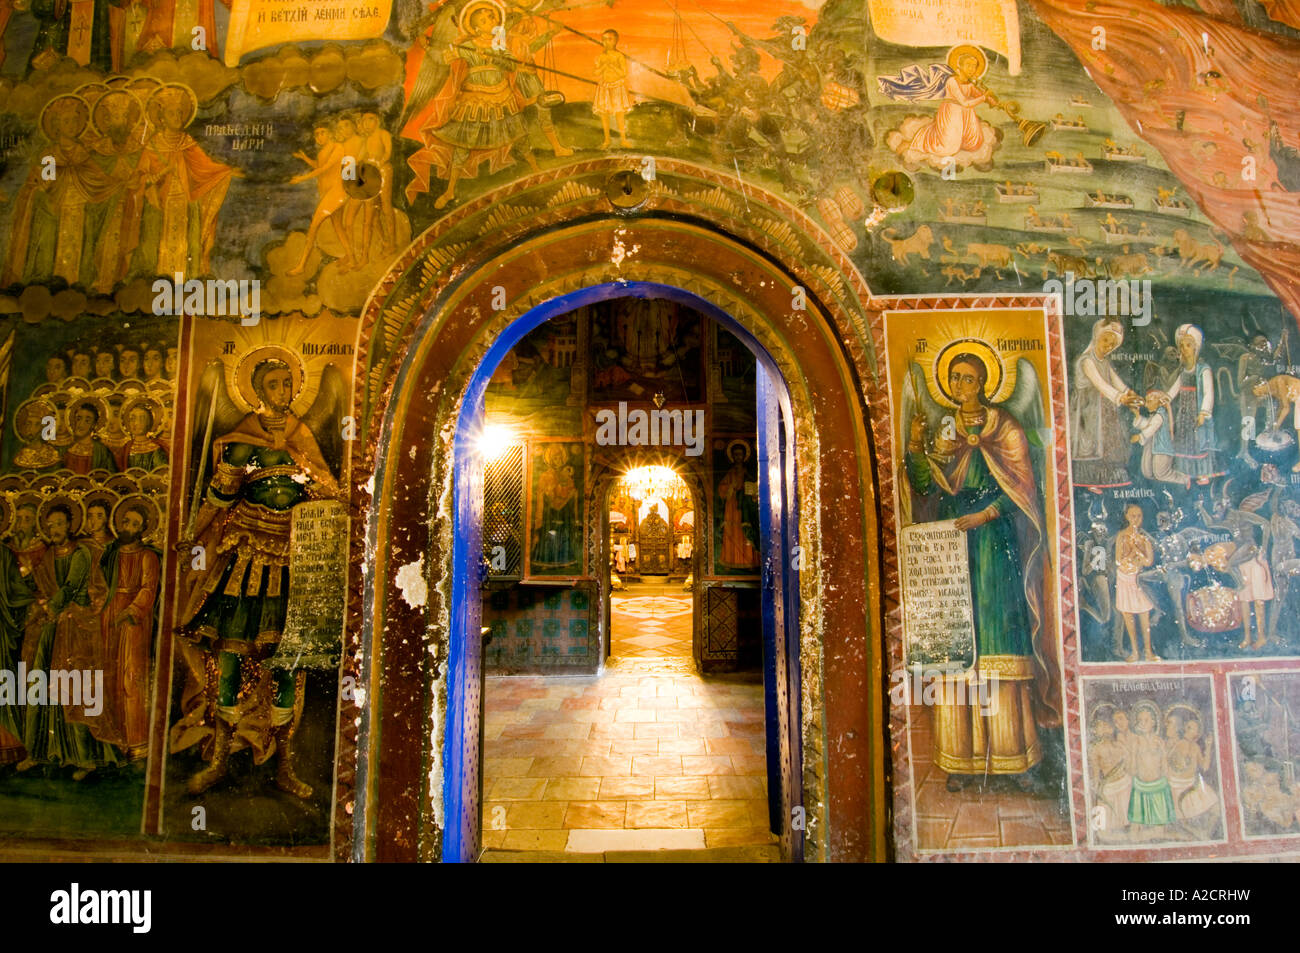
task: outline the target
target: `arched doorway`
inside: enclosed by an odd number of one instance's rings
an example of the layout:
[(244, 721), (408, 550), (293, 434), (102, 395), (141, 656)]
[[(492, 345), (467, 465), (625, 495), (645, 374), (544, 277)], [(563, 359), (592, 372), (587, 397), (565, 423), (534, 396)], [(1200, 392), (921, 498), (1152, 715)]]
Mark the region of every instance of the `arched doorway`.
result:
[(502, 360), (524, 338), (543, 323), (595, 301), (633, 298), (682, 303), (726, 327), (755, 357), (757, 364), (757, 479), (762, 541), (760, 597), (769, 824), (779, 836), (787, 859), (803, 859), (802, 746), (798, 727), (800, 690), (797, 593), (796, 570), (786, 551), (787, 541), (799, 538), (794, 473), (795, 429), (787, 387), (771, 354), (734, 318), (707, 301), (679, 288), (642, 281), (597, 284), (546, 302), (519, 317), (495, 338), (469, 380), (457, 422), (454, 453), (452, 614), (447, 671), (449, 698), (446, 714), (444, 751), (475, 751), (444, 777), (443, 806), (448, 815), (473, 821), (474, 826), (449, 827), (441, 842), (443, 861), (475, 860), (481, 850), (482, 772), (482, 649), (483, 457), (478, 448), (485, 424), (484, 395)]
[[(339, 772), (339, 813), (352, 821), (352, 839), (339, 847), (360, 859), (441, 859), (446, 838), (469, 844), (479, 818), (464, 811), (452, 816), (446, 794), (478, 766), (478, 739), (447, 737), (448, 715), (476, 705), (477, 660), (466, 655), (460, 686), (452, 684), (453, 616), (467, 611), (467, 599), (456, 599), (455, 518), (452, 505), (456, 426), (471, 377), (500, 337), (519, 317), (577, 289), (644, 281), (681, 289), (729, 315), (769, 353), (790, 389), (789, 418), (801, 436), (799, 457), (790, 456), (804, 514), (797, 542), (799, 647), (804, 673), (798, 730), (804, 751), (802, 786), (808, 856), (815, 859), (884, 858), (886, 817), (881, 580), (872, 442), (863, 395), (873, 374), (874, 335), (859, 304), (868, 294), (847, 263), (800, 212), (727, 177), (681, 163), (660, 163), (657, 194), (640, 214), (614, 215), (599, 190), (612, 165), (601, 161), (526, 180), (454, 212), (408, 252), (368, 305), (359, 338), (356, 413), (362, 447), (354, 470), (356, 498), (375, 500), (369, 515), (354, 522), (354, 562), (368, 568), (354, 583), (344, 677), (355, 677), (365, 690), (362, 703), (344, 714), (341, 751), (357, 750), (355, 777)], [(799, 227), (775, 240), (759, 226), (727, 217), (714, 203), (718, 191), (731, 189), (757, 213), (785, 219)], [(486, 218), (501, 219), (506, 198), (521, 202), (512, 222), (492, 232)], [(788, 235), (817, 235), (797, 254)]]

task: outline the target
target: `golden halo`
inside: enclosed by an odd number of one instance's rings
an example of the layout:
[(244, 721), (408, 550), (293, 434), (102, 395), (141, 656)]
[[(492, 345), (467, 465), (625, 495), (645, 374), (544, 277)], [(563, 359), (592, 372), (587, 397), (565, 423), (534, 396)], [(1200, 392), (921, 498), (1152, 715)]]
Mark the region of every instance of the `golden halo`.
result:
[(981, 78), (987, 70), (988, 63), (986, 55), (979, 47), (968, 44), (963, 44), (951, 48), (948, 54), (946, 62), (949, 68), (957, 73), (957, 64), (962, 57), (969, 55), (973, 56), (978, 60), (979, 66), (975, 79)]
[(132, 410), (139, 406), (145, 407), (151, 415), (153, 425), (146, 434), (151, 435), (160, 430), (162, 421), (165, 413), (160, 401), (153, 397), (145, 394), (140, 395), (131, 397), (124, 401), (121, 411), (121, 417), (123, 421), (127, 421)]
[(1163, 725), (1163, 716), (1159, 706), (1153, 701), (1149, 699), (1142, 699), (1132, 705), (1130, 711), (1135, 722), (1138, 712), (1144, 709), (1152, 712), (1155, 725), (1159, 727)]
[(57, 432), (57, 407), (53, 402), (43, 397), (28, 399), (19, 406), (13, 416), (13, 428), (17, 437), (26, 444), (39, 441), (44, 425), (44, 417), (55, 416)]
[(56, 114), (69, 111), (77, 113), (79, 120), (79, 126), (74, 135), (79, 136), (84, 129), (89, 120), (90, 109), (86, 101), (79, 96), (72, 94), (65, 94), (53, 98), (42, 110), (39, 121), (41, 130), (50, 141), (56, 141), (57, 135), (51, 131), (50, 123)]
[(160, 512), (156, 502), (143, 494), (134, 494), (122, 497), (113, 508), (110, 517), (111, 525), (115, 535), (120, 534), (120, 520), (129, 505), (137, 505), (146, 512), (145, 525), (141, 534), (141, 540), (150, 540), (160, 528)]
[(105, 94), (110, 91), (110, 87), (105, 83), (93, 81), (81, 85), (74, 90), (74, 94), (84, 98), (87, 103), (92, 106)]
[(726, 449), (726, 456), (727, 460), (732, 460), (732, 449), (738, 445), (744, 448), (745, 452), (745, 461), (748, 461), (751, 455), (751, 449), (747, 441), (739, 438), (728, 443)]
[(0, 536), (7, 536), (11, 528), (14, 514), (14, 508), (10, 493), (4, 493), (0, 495)]
[(468, 35), (470, 31), (470, 19), (474, 11), (481, 7), (489, 7), (496, 12), (498, 19), (498, 25), (503, 25), (505, 21), (504, 7), (495, 0), (470, 0), (462, 10), (457, 22), (458, 26), (462, 33)]
[(106, 488), (100, 487), (84, 492), (81, 498), (82, 508), (88, 512), (92, 504), (100, 503), (104, 508), (109, 517), (119, 500), (118, 494)]
[(71, 514), (69, 525), (69, 538), (76, 537), (84, 521), (84, 509), (79, 499), (69, 494), (55, 493), (46, 498), (39, 506), (38, 513), (40, 530), (48, 538), (47, 524), (50, 511), (56, 504), (62, 504), (67, 506)]
[(67, 404), (64, 409), (67, 429), (68, 434), (72, 434), (72, 421), (77, 409), (82, 405), (89, 403), (95, 407), (98, 415), (96, 423), (91, 431), (92, 435), (99, 433), (109, 420), (109, 408), (105, 398), (94, 393), (89, 394), (82, 394)]
[(153, 91), (148, 97), (146, 108), (147, 115), (150, 122), (154, 127), (162, 127), (160, 112), (166, 101), (179, 98), (183, 98), (187, 102), (188, 108), (188, 116), (181, 125), (182, 129), (187, 128), (193, 121), (197, 114), (198, 108), (197, 98), (192, 89), (186, 85), (179, 83), (166, 83)]
[(39, 520), (40, 508), (44, 498), (40, 492), (33, 490), (26, 490), (8, 494), (15, 514), (21, 508), (29, 506), (37, 511), (37, 530), (39, 530)]
[(1000, 355), (995, 349), (982, 340), (973, 338), (963, 338), (951, 342), (940, 351), (934, 362), (934, 375), (935, 383), (943, 397), (954, 407), (958, 403), (950, 391), (948, 381), (950, 366), (954, 358), (964, 353), (972, 354), (982, 362), (987, 372), (987, 379), (984, 386), (984, 397), (990, 400), (999, 392), (1004, 380), (1005, 372)]
[(1176, 702), (1168, 707), (1163, 714), (1165, 718), (1178, 711), (1185, 711), (1189, 717), (1184, 718), (1184, 722), (1193, 720), (1203, 724), (1204, 719), (1201, 713), (1197, 708), (1190, 704), (1185, 702)]
[(107, 489), (120, 496), (127, 496), (140, 492), (137, 483), (130, 475), (123, 473), (109, 474), (102, 478), (102, 485)]
[(1114, 703), (1108, 702), (1103, 702), (1098, 705), (1090, 712), (1089, 723), (1094, 724), (1103, 718), (1112, 717), (1117, 707)]
[(234, 378), (238, 394), (248, 412), (256, 411), (261, 405), (262, 401), (253, 389), (252, 378), (256, 366), (263, 361), (273, 359), (280, 361), (288, 366), (293, 377), (294, 400), (295, 404), (303, 392), (304, 370), (301, 358), (291, 350), (280, 345), (266, 344), (254, 348), (246, 352), (235, 367)]
[(129, 125), (130, 133), (136, 133), (142, 125), (144, 117), (144, 108), (133, 93), (124, 89), (108, 91), (96, 101), (91, 111), (90, 124), (93, 130), (101, 136), (107, 135), (105, 127), (110, 105), (114, 103), (122, 103), (130, 118)]

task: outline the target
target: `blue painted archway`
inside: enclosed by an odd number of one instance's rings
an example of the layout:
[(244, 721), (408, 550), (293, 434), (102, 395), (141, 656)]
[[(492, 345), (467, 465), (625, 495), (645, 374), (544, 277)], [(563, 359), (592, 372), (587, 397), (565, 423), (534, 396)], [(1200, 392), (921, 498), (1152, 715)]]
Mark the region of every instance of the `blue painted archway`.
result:
[(488, 383), (506, 354), (524, 337), (547, 320), (597, 302), (622, 298), (665, 299), (687, 306), (718, 322), (746, 345), (756, 358), (758, 374), (758, 459), (762, 532), (762, 607), (768, 786), (772, 829), (781, 834), (783, 849), (792, 860), (802, 858), (802, 829), (791, 820), (802, 813), (802, 757), (799, 721), (801, 688), (799, 663), (797, 561), (797, 485), (795, 477), (795, 437), (788, 389), (779, 368), (764, 347), (730, 315), (698, 296), (677, 287), (647, 282), (614, 282), (587, 287), (545, 302), (516, 319), (493, 342), (469, 381), (458, 419), (454, 445), (454, 528), (451, 626), (447, 667), (448, 699), (444, 737), (443, 836), (443, 862), (476, 861), (480, 846), (482, 650), (480, 584), (483, 470), (474, 442), (482, 427), (484, 396)]

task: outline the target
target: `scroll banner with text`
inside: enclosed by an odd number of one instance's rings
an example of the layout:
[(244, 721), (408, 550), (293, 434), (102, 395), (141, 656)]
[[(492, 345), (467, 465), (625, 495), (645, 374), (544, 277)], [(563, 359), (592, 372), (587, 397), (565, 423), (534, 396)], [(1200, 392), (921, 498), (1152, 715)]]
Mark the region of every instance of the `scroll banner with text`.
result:
[(242, 55), (251, 51), (285, 43), (327, 40), (337, 41), (371, 39), (382, 36), (390, 19), (393, 0), (233, 0), (225, 45), (224, 61), (227, 66), (237, 66)]
[(879, 39), (899, 45), (919, 47), (951, 46), (962, 43), (971, 43), (1007, 56), (1010, 75), (1018, 75), (1021, 67), (1020, 33), (1016, 0), (869, 0), (871, 24)]
[(906, 661), (909, 668), (935, 671), (958, 672), (968, 670), (975, 664), (976, 650), (966, 532), (957, 529), (953, 520), (914, 524), (903, 528), (900, 540)]
[(289, 601), (284, 629), (274, 657), (269, 662), (270, 668), (333, 668), (338, 664), (346, 603), (346, 583), (348, 564), (349, 525), (346, 505), (334, 499), (300, 503), (293, 508), (291, 518), (289, 582)]

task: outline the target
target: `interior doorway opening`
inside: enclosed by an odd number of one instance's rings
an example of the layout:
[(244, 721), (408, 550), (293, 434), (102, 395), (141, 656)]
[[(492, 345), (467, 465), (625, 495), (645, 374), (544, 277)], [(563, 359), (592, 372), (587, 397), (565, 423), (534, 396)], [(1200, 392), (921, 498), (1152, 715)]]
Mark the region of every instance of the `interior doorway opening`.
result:
[[(506, 851), (588, 853), (720, 847), (759, 851), (753, 859), (799, 858), (802, 834), (791, 826), (801, 800), (797, 609), (789, 547), (797, 537), (792, 420), (786, 387), (770, 355), (730, 317), (685, 291), (656, 285), (623, 284), (586, 289), (527, 314), (497, 339), (470, 384), (456, 438), (452, 667), (458, 672), (457, 651), (482, 647), (481, 670), (467, 686), (453, 679), (447, 721), (447, 747), (463, 752), (473, 730), (483, 759), (446, 770), (445, 804), (479, 825), (444, 842), (444, 859), (476, 859), (481, 847)], [(675, 473), (689, 487), (690, 510), (654, 501), (654, 471), (632, 480), (624, 519), (636, 521), (636, 556), (625, 542), (624, 564), (643, 580), (690, 582), (691, 658), (627, 659), (632, 668), (604, 662), (613, 642), (610, 616), (615, 536), (609, 529), (609, 493), (631, 470), (657, 464)], [(737, 674), (746, 643), (754, 648), (749, 674)]]
[(607, 505), (610, 597), (608, 656), (611, 660), (634, 659), (694, 659), (696, 516), (698, 505), (687, 483), (671, 465), (657, 464), (630, 467), (610, 488)]

